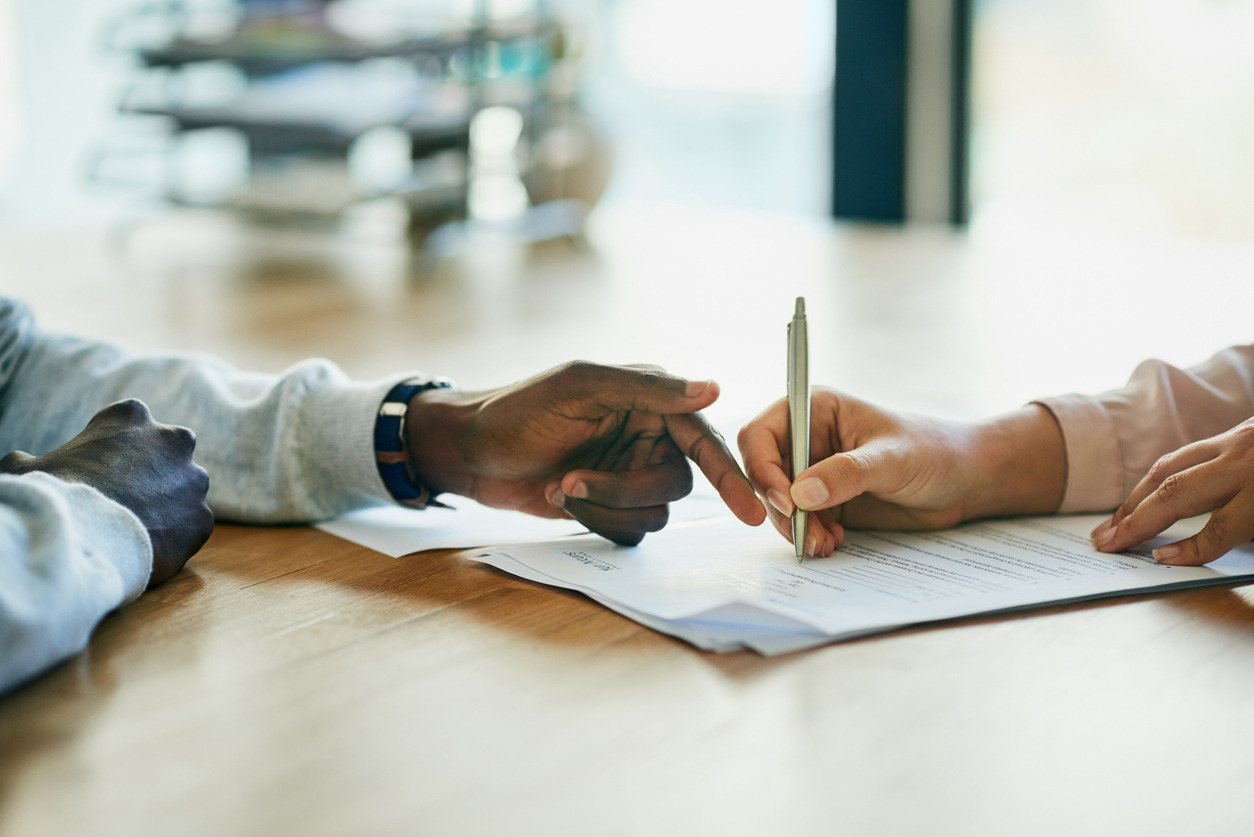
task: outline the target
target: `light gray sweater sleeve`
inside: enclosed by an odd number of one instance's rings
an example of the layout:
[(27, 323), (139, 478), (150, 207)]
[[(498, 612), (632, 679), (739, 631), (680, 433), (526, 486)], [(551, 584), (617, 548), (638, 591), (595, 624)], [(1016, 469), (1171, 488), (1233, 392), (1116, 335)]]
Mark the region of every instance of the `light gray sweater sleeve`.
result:
[(41, 333), (22, 304), (0, 299), (0, 447), (41, 455), (78, 434), (100, 408), (130, 396), (146, 402), (158, 422), (188, 426), (197, 434), (195, 458), (210, 474), (209, 503), (219, 520), (247, 522), (307, 522), (326, 518), (358, 508), (391, 502), (376, 468), (373, 446), (374, 417), (393, 380), (367, 384), (353, 383), (329, 361), (308, 360), (277, 376), (244, 372), (208, 357), (139, 357), (113, 345)]
[(151, 573), (152, 553), (146, 530), (135, 515), (87, 485), (65, 482), (42, 472), (20, 476), (0, 475), (0, 694), (82, 650), (99, 621), (119, 605), (141, 594)]
[[(393, 381), (355, 385), (328, 361), (307, 361), (278, 376), (246, 373), (209, 358), (135, 356), (116, 346), (40, 332), (25, 305), (0, 298), (0, 455), (16, 449), (40, 456), (78, 434), (100, 407), (131, 396), (146, 401), (157, 421), (191, 427), (198, 436), (195, 459), (210, 472), (209, 503), (219, 519), (252, 522), (314, 521), (365, 506), (391, 502), (374, 464), (373, 418)], [(151, 571), (151, 546), (141, 522), (128, 510), (89, 487), (36, 473), (19, 476), (0, 475), (0, 692), (82, 649), (99, 619), (143, 590)]]

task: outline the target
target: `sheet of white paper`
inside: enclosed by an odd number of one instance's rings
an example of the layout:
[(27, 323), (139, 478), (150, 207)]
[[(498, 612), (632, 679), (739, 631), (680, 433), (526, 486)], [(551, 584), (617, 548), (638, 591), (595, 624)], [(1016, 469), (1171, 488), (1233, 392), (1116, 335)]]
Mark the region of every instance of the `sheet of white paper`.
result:
[(673, 635), (706, 650), (729, 651), (749, 646), (767, 653), (782, 653), (832, 641), (826, 634), (811, 632), (798, 632), (797, 625), (779, 622), (773, 625), (770, 617), (743, 605), (733, 605), (721, 611), (712, 619), (665, 620), (631, 608), (600, 595), (596, 591), (563, 583), (514, 560), (501, 552), (493, 556), (492, 565), (518, 577), (535, 582), (575, 590), (586, 595), (604, 606), (655, 630)]
[[(986, 521), (936, 533), (852, 532), (836, 556), (796, 564), (789, 545), (767, 528), (750, 529), (730, 519), (670, 527), (647, 538), (640, 547), (622, 548), (587, 536), (556, 543), (500, 547), (480, 553), (476, 558), (510, 572), (526, 567), (530, 579), (581, 591), (624, 614), (704, 647), (745, 645), (766, 653), (778, 653), (923, 622), (1146, 590), (1203, 585), (1236, 580), (1254, 580), (1254, 549), (1245, 546), (1204, 568), (1158, 566), (1148, 554), (1154, 542), (1133, 553), (1105, 555), (1092, 550), (1087, 534), (1102, 520), (1101, 516)], [(1154, 543), (1182, 537), (1190, 527), (1183, 524)]]
[(610, 609), (653, 629), (674, 635), (706, 650), (725, 651), (743, 647), (743, 642), (735, 632), (730, 635), (721, 634), (718, 630), (708, 630), (698, 626), (689, 626), (683, 623), (663, 620), (600, 597), (593, 591), (567, 586), (527, 566), (512, 560), (507, 555), (499, 554), (493, 562), (494, 566), (516, 576), (530, 581), (577, 590)]
[[(421, 511), (397, 506), (383, 506), (365, 509), (316, 524), (318, 529), (394, 557), (432, 549), (461, 549), (503, 543), (513, 544), (546, 541), (588, 532), (586, 528), (574, 521), (539, 518), (518, 512), (489, 508), (467, 498), (454, 497), (447, 500), (452, 509), (433, 507)], [(677, 522), (708, 519), (726, 514), (726, 508), (712, 490), (696, 490), (688, 497), (671, 505), (671, 520)]]
[(364, 509), (315, 525), (319, 528), (337, 536), (394, 557), (431, 549), (463, 548), (504, 542), (517, 543), (549, 540), (588, 532), (576, 521), (545, 519), (517, 512), (489, 508), (467, 499), (457, 498), (449, 501), (452, 509), (433, 507), (421, 511), (397, 506), (386, 506)]

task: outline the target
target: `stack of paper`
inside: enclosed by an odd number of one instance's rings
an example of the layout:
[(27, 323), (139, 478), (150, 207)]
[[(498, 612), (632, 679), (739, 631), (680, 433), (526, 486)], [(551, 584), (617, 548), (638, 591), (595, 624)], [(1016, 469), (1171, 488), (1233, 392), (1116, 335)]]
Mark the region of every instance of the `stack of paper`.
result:
[(1134, 552), (1108, 556), (1092, 549), (1088, 534), (1103, 518), (1086, 516), (987, 521), (935, 533), (852, 532), (835, 556), (797, 563), (791, 546), (767, 525), (754, 530), (730, 518), (672, 526), (632, 548), (618, 547), (594, 536), (487, 549), (473, 556), (478, 560), (523, 578), (577, 591), (645, 625), (712, 651), (748, 648), (771, 655), (931, 621), (1137, 592), (1254, 580), (1254, 551), (1248, 545), (1203, 568), (1159, 566), (1148, 553), (1154, 546), (1189, 534), (1185, 525)]

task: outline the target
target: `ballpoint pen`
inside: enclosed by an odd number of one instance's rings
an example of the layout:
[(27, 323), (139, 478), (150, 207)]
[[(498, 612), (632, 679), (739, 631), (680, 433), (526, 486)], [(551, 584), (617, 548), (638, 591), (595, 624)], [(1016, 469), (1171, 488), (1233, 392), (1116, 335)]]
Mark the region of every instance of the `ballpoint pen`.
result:
[[(810, 442), (810, 403), (808, 361), (808, 341), (804, 297), (797, 297), (794, 315), (788, 327), (788, 390), (791, 455), (791, 477), (794, 482), (799, 474), (808, 466)], [(807, 512), (795, 506), (791, 519), (795, 553), (799, 563), (803, 560), (807, 525)]]

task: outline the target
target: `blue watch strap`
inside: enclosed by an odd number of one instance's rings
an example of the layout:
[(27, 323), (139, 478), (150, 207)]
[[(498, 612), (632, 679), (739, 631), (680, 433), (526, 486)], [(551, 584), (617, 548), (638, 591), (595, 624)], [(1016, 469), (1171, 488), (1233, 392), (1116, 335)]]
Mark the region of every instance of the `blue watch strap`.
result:
[(383, 481), (395, 500), (402, 505), (422, 510), (430, 505), (441, 506), (429, 488), (413, 478), (408, 467), (408, 454), (405, 436), (409, 402), (418, 394), (432, 389), (453, 387), (453, 382), (447, 379), (418, 377), (402, 381), (388, 392), (377, 414), (374, 435), (374, 443), (378, 470)]

